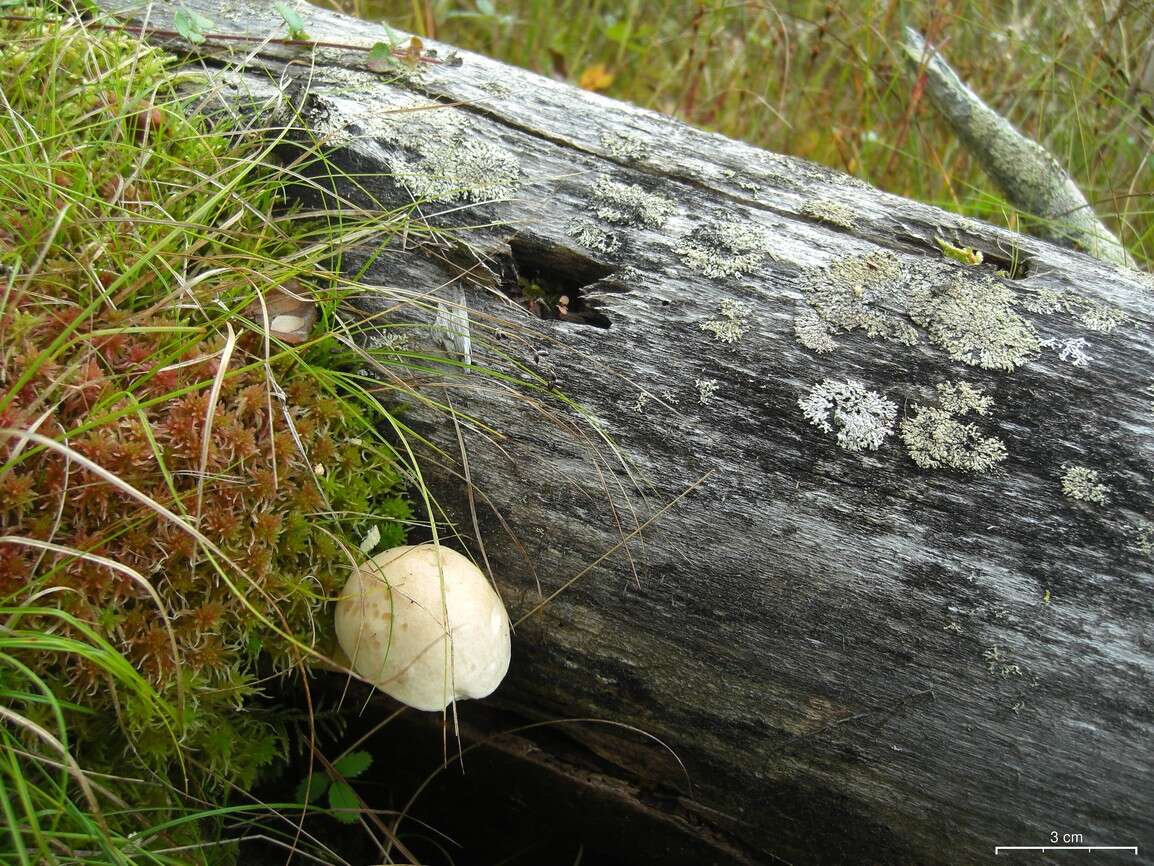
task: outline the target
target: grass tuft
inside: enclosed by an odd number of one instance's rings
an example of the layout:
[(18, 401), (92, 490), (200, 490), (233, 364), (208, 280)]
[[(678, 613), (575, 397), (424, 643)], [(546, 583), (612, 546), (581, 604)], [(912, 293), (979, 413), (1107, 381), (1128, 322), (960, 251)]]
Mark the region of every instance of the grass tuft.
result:
[[(0, 18), (0, 501), (0, 799), (4, 810), (0, 854), (17, 862), (219, 862), (236, 853), (223, 833), (270, 811), (247, 798), (258, 778), (286, 760), (293, 724), (262, 698), (270, 678), (301, 671), (331, 650), (331, 617), (326, 611), (370, 535), (381, 549), (401, 544), (414, 521), (411, 497), (435, 511), (405, 440), (407, 428), (364, 370), (375, 363), (392, 371), (386, 394), (406, 393), (406, 372), (421, 356), (361, 348), (341, 303), (364, 288), (340, 275), (342, 254), (367, 240), (383, 246), (409, 226), (407, 212), (299, 211), (287, 204), (321, 156), (300, 142), (282, 150), (284, 133), (248, 128), (242, 118), (211, 112), (203, 82), (177, 70), (175, 59), (123, 33), (88, 27), (82, 18), (31, 8), (8, 8)], [(291, 823), (282, 844), (301, 842)]]

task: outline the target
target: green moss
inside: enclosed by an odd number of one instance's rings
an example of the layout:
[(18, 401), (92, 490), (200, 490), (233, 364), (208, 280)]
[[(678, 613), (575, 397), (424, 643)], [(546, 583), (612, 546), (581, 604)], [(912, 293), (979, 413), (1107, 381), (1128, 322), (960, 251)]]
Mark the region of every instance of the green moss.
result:
[[(15, 274), (0, 306), (0, 428), (21, 433), (0, 437), (0, 521), (5, 535), (25, 541), (0, 544), (0, 605), (41, 605), (21, 626), (82, 644), (98, 637), (152, 692), (114, 688), (106, 669), (82, 653), (27, 650), (14, 655), (63, 706), (74, 754), (87, 770), (148, 779), (148, 786), (116, 788), (129, 805), (116, 818), (135, 828), (139, 805), (171, 810), (183, 795), (214, 798), (247, 787), (286, 751), (285, 727), (255, 699), (273, 675), (306, 668), (311, 650), (326, 651), (332, 619), (326, 607), (343, 584), (357, 542), (374, 528), (384, 543), (401, 543), (410, 513), (394, 453), (377, 428), (384, 410), (359, 384), (365, 361), (329, 332), (340, 296), (323, 261), (343, 250), (339, 226), (304, 221), (284, 211), (285, 187), (300, 181), (260, 161), (269, 143), (251, 139), (219, 117), (211, 125), (167, 70), (175, 61), (122, 35), (26, 9), (33, 22), (0, 22), (5, 47), (1, 71), (0, 225), (20, 229), (0, 236), (0, 270)], [(303, 346), (266, 342), (261, 317), (247, 312), (262, 293), (268, 301), (289, 284), (318, 304), (321, 325)], [(12, 665), (0, 665), (0, 691), (5, 691)], [(30, 441), (30, 430), (48, 438), (50, 446)]]

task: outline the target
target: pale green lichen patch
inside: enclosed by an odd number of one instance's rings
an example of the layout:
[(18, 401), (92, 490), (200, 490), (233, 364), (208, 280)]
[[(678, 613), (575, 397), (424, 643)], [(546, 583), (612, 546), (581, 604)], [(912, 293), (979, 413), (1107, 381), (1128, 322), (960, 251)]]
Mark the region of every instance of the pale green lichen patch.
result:
[(1130, 526), (1130, 532), (1134, 538), (1132, 545), (1133, 549), (1146, 556), (1154, 557), (1154, 524), (1144, 520), (1140, 520)]
[(885, 438), (893, 432), (897, 411), (897, 405), (875, 391), (868, 390), (862, 383), (852, 380), (840, 382), (827, 379), (811, 388), (808, 394), (798, 399), (798, 406), (810, 424), (828, 433), (836, 431), (839, 446), (849, 451), (878, 450)]
[(837, 342), (833, 339), (830, 327), (818, 314), (811, 309), (807, 308), (795, 316), (794, 323), (794, 332), (799, 343), (808, 348), (821, 354), (827, 354), (837, 348)]
[(493, 79), (489, 79), (480, 83), (479, 87), (486, 92), (498, 98), (504, 99), (514, 94), (514, 89), (499, 81)]
[(646, 158), (650, 152), (650, 145), (645, 139), (634, 133), (612, 130), (601, 133), (600, 142), (607, 153), (614, 158), (624, 160), (640, 160)]
[(415, 199), (433, 201), (497, 201), (511, 199), (516, 193), (520, 178), (519, 162), (513, 154), (479, 137), (471, 126), (467, 114), (457, 109), (414, 100), (409, 104), (374, 106), (370, 109), (367, 100), (346, 100), (335, 97), (329, 100), (329, 112), (314, 125), (330, 144), (341, 144), (357, 139), (375, 139), (386, 143), (386, 161), (393, 176)]
[(794, 329), (799, 342), (809, 348), (822, 353), (831, 351), (837, 347), (832, 335), (861, 329), (871, 338), (895, 341), (910, 345), (917, 342), (916, 330), (896, 314), (881, 308), (884, 303), (904, 310), (905, 303), (902, 288), (903, 270), (897, 258), (889, 252), (875, 251), (863, 256), (855, 256), (838, 259), (823, 267), (805, 269), (802, 275), (803, 290), (809, 309), (803, 311), (795, 318)]
[(645, 276), (643, 272), (631, 265), (625, 265), (615, 274), (616, 280), (625, 285), (633, 285), (639, 283)]
[(719, 385), (716, 379), (708, 378), (697, 378), (694, 383), (698, 393), (698, 403), (703, 405), (709, 403), (713, 398), (719, 389)]
[(1103, 333), (1111, 333), (1128, 321), (1127, 315), (1121, 310), (1111, 305), (1095, 301), (1075, 292), (1044, 288), (1039, 290), (1022, 305), (1033, 313), (1050, 314), (1061, 312), (1068, 313), (1076, 321), (1092, 331)]
[(917, 324), (926, 330), (931, 343), (945, 350), (952, 359), (985, 369), (1014, 370), (1039, 350), (1041, 341), (1032, 325), (1015, 311), (1018, 294), (992, 275), (948, 261), (921, 262), (916, 266), (904, 266), (892, 252), (875, 251), (868, 254), (837, 259), (823, 267), (806, 269), (802, 275), (802, 287), (812, 315), (799, 314), (794, 331), (800, 343), (816, 351), (830, 351), (835, 334), (861, 329), (868, 337), (912, 345), (918, 341)]
[(1138, 283), (1148, 290), (1154, 291), (1154, 273), (1147, 272), (1129, 268), (1120, 268), (1119, 273), (1124, 277)]
[(566, 225), (566, 229), (570, 236), (585, 248), (605, 253), (614, 253), (620, 246), (620, 240), (616, 235), (585, 219), (572, 219)]
[(972, 412), (984, 416), (988, 415), (993, 405), (993, 401), (981, 388), (963, 381), (955, 383), (940, 383), (936, 386), (939, 407), (952, 415), (959, 416)]
[(931, 469), (946, 468), (975, 473), (988, 472), (1007, 457), (1007, 451), (1003, 442), (994, 436), (984, 436), (975, 423), (958, 420), (971, 414), (987, 416), (993, 404), (980, 388), (964, 382), (939, 384), (937, 388), (939, 405), (935, 408), (914, 403), (911, 416), (901, 422), (900, 434), (911, 458), (919, 467)]
[(853, 209), (839, 202), (825, 198), (807, 200), (801, 209), (801, 214), (812, 219), (848, 230), (854, 229), (857, 224), (857, 214)]
[(658, 194), (648, 192), (637, 185), (628, 185), (614, 181), (605, 176), (600, 176), (594, 184), (592, 191), (595, 200), (592, 205), (595, 213), (602, 219), (617, 224), (660, 228), (674, 211), (675, 206), (672, 201)]
[(1014, 310), (1019, 298), (1015, 292), (989, 274), (959, 271), (956, 265), (949, 270), (929, 269), (928, 273), (914, 275), (910, 285), (909, 318), (926, 329), (931, 342), (945, 350), (952, 359), (985, 369), (1012, 371), (1038, 352), (1041, 342), (1033, 326)]
[(1106, 304), (1097, 304), (1086, 302), (1074, 311), (1075, 319), (1091, 330), (1102, 333), (1111, 333), (1127, 321), (1127, 315), (1119, 309)]
[(993, 645), (983, 652), (987, 671), (991, 674), (1005, 679), (1011, 676), (1022, 676), (1022, 671), (1020, 665), (1014, 663), (1007, 653), (1003, 651), (999, 645)]
[(717, 278), (749, 273), (757, 269), (769, 253), (770, 236), (762, 226), (749, 222), (730, 220), (711, 224), (696, 229), (676, 247), (675, 251), (686, 264), (708, 276)]
[(1063, 475), (1061, 479), (1061, 487), (1064, 494), (1069, 498), (1080, 501), (1103, 505), (1107, 504), (1109, 489), (1105, 484), (1100, 483), (1099, 473), (1095, 470), (1083, 466), (1063, 464)]
[(1043, 287), (1027, 297), (1023, 304), (1025, 309), (1036, 314), (1051, 314), (1059, 311), (1064, 308), (1062, 291)]
[(750, 306), (746, 303), (725, 299), (720, 302), (718, 317), (701, 323), (701, 329), (713, 335), (715, 339), (725, 343), (737, 343), (746, 332), (751, 312)]

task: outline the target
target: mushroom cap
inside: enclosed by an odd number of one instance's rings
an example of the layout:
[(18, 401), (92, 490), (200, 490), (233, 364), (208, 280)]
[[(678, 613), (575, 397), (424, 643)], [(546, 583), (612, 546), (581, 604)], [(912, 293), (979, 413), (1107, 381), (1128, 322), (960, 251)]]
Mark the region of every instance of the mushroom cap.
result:
[(510, 659), (510, 625), (504, 606), (484, 574), (468, 558), (444, 546), (426, 544), (391, 548), (376, 555), (352, 573), (336, 605), (335, 623), (338, 640), (355, 672), (395, 699), (420, 710), (441, 711), (453, 700), (485, 697), (495, 690), (507, 672)]

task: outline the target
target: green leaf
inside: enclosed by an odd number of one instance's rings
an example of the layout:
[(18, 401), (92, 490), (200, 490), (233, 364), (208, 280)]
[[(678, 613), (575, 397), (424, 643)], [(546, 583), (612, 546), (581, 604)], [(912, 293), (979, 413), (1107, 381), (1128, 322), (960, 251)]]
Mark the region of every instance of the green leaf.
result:
[(371, 766), (373, 759), (371, 754), (366, 751), (355, 751), (342, 757), (333, 764), (334, 771), (338, 774), (349, 779), (358, 777)]
[(174, 27), (180, 36), (195, 45), (203, 44), (206, 40), (205, 31), (213, 29), (215, 25), (212, 20), (196, 12), (181, 8), (174, 15)]
[(328, 776), (320, 773), (314, 773), (310, 781), (307, 776), (299, 783), (294, 793), (295, 803), (315, 803), (330, 788), (331, 780)]
[(306, 32), (304, 23), (297, 11), (283, 2), (278, 2), (274, 4), (274, 9), (284, 21), (289, 30), (289, 38), (295, 40), (308, 40), (309, 38)]
[(371, 48), (368, 54), (366, 62), (367, 68), (374, 72), (384, 72), (396, 67), (396, 59), (393, 55), (391, 45), (385, 42), (377, 42)]
[(477, 9), (482, 15), (490, 17), (495, 17), (497, 13), (492, 0), (475, 0), (475, 5)]
[(360, 799), (350, 785), (339, 782), (332, 785), (329, 791), (329, 803), (334, 812), (332, 816), (343, 823), (351, 824), (357, 822), (361, 804)]

